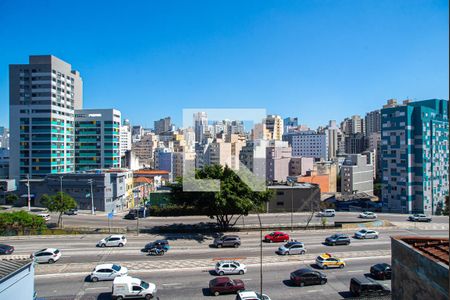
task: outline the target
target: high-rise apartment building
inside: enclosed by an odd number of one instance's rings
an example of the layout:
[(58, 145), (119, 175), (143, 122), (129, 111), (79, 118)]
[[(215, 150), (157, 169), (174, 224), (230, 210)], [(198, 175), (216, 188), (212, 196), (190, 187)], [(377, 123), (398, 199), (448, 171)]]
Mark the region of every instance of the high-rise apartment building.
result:
[(281, 141), (282, 139), (284, 127), (283, 129), (283, 120), (280, 116), (276, 115), (268, 115), (264, 120), (265, 127), (269, 134), (268, 139), (273, 140), (277, 140)]
[(286, 182), (290, 172), (290, 162), (292, 155), (292, 150), (286, 141), (270, 140), (266, 149), (266, 179), (271, 182)]
[(353, 115), (352, 117), (344, 119), (344, 120), (341, 124), (341, 128), (342, 132), (346, 135), (360, 133), (364, 134), (365, 130), (364, 127), (365, 129), (364, 119), (362, 118), (358, 115)]
[(204, 135), (208, 128), (208, 121), (206, 112), (199, 112), (194, 114), (194, 126), (195, 138), (195, 142), (200, 143), (204, 140), (203, 139)]
[(36, 56), (29, 56), (29, 64), (14, 64), (9, 66), (10, 94), (10, 161), (9, 178), (18, 179), (26, 176), (33, 177), (41, 177), (51, 173), (66, 173), (75, 171), (74, 144), (74, 110), (82, 108), (83, 101), (82, 88), (82, 80), (78, 71), (73, 70), (71, 65), (52, 55), (40, 55)]
[(366, 137), (370, 136), (373, 133), (377, 133), (381, 132), (381, 115), (380, 110), (374, 110), (376, 111), (369, 112), (366, 114), (365, 119), (365, 133)]
[(356, 154), (361, 153), (366, 150), (366, 139), (363, 133), (352, 133), (345, 137), (345, 153), (348, 154)]
[(129, 121), (126, 118), (120, 128), (120, 157), (124, 157), (126, 152), (131, 150), (132, 144), (132, 138), (131, 129)]
[(158, 135), (162, 133), (171, 131), (172, 128), (171, 119), (170, 117), (167, 117), (154, 122), (154, 130), (155, 134), (159, 134)]
[(449, 192), (448, 166), (449, 160), (449, 139), (448, 100), (433, 99), (414, 102), (404, 101), (401, 106), (392, 101), (381, 110), (381, 121), (382, 191), (383, 208), (392, 212), (434, 214), (444, 206), (446, 196)]
[(96, 169), (120, 168), (121, 163), (120, 156), (120, 133), (121, 115), (120, 111), (113, 109), (84, 109), (75, 111), (75, 156), (76, 170), (80, 171)]
[(6, 128), (2, 126), (0, 126), (0, 148), (9, 149), (9, 136), (10, 136), (8, 128)]

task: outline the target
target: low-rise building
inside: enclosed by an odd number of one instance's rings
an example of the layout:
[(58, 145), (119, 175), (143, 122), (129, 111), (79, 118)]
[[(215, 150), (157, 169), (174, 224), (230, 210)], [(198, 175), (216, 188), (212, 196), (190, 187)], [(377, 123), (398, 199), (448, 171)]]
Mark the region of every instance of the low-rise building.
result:
[(306, 175), (308, 171), (309, 171), (313, 170), (314, 164), (314, 158), (308, 157), (291, 157), (289, 164), (289, 176), (295, 176)]
[(268, 186), (268, 189), (273, 191), (273, 195), (267, 204), (267, 212), (271, 213), (280, 212), (292, 212), (307, 211), (318, 210), (320, 205), (320, 189), (318, 185), (306, 183), (296, 183), (293, 185), (274, 185)]
[(448, 299), (449, 293), (449, 238), (435, 238), (416, 236), (395, 236), (391, 237), (392, 263), (392, 278), (391, 282), (392, 290), (392, 299), (423, 299), (444, 300)]
[(35, 292), (34, 281), (35, 267), (32, 259), (5, 259), (0, 261), (0, 299), (35, 299)]
[[(122, 211), (128, 207), (126, 195), (126, 191), (127, 173), (119, 172), (106, 172), (103, 170), (96, 170), (91, 172), (58, 174), (50, 174), (41, 179), (35, 179), (29, 180), (30, 186), (30, 198), (32, 206), (42, 206), (41, 199), (42, 195), (46, 194), (53, 195), (61, 191), (73, 197), (77, 203), (77, 208), (81, 210), (91, 210), (93, 201), (95, 211), (112, 212), (110, 211)], [(28, 196), (27, 180), (21, 180), (18, 189), (18, 194), (25, 206)]]
[(16, 191), (16, 181), (13, 179), (0, 179), (0, 204), (5, 204), (7, 194), (12, 192)]

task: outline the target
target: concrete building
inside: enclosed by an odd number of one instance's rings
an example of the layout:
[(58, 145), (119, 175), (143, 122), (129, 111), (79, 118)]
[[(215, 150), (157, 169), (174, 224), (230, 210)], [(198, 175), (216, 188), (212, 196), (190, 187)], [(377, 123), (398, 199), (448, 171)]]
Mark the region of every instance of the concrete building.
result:
[(373, 133), (380, 133), (381, 131), (381, 114), (380, 110), (375, 110), (367, 113), (365, 117), (365, 136), (369, 136)]
[(199, 112), (194, 114), (193, 119), (194, 117), (194, 126), (195, 138), (195, 142), (200, 143), (202, 143), (205, 132), (206, 133), (208, 126), (208, 120), (206, 112)]
[(366, 144), (366, 139), (364, 135), (365, 134), (359, 133), (352, 134), (354, 133), (345, 136), (345, 153), (348, 154), (356, 154), (361, 153), (367, 149)]
[(132, 148), (132, 137), (130, 125), (128, 120), (124, 120), (123, 124), (120, 127), (120, 156), (124, 158), (126, 151), (130, 151)]
[(171, 119), (170, 117), (167, 117), (154, 122), (154, 133), (158, 135), (162, 133), (171, 131), (172, 128)]
[(245, 146), (243, 146), (240, 152), (239, 157), (240, 162), (249, 170), (256, 176), (260, 178), (266, 179), (266, 147), (271, 143), (267, 140), (258, 139), (260, 140), (251, 140), (247, 141)]
[(341, 168), (341, 193), (343, 194), (366, 193), (372, 196), (373, 192), (373, 164), (369, 161), (368, 157), (360, 154), (352, 154), (347, 156)]
[(186, 160), (186, 163), (193, 162), (195, 161), (195, 152), (174, 152), (173, 155), (173, 165), (172, 169), (173, 173), (172, 179), (174, 180), (178, 177), (182, 177), (184, 172), (185, 162)]
[(132, 139), (132, 143), (134, 143), (138, 141), (140, 141), (144, 134), (144, 128), (140, 125), (134, 125), (131, 129)]
[(392, 277), (391, 281), (392, 299), (406, 300), (413, 299), (422, 299), (445, 300), (449, 297), (449, 238), (435, 238), (416, 236), (393, 236), (391, 239), (391, 248), (392, 252), (391, 259)]
[(267, 181), (272, 182), (286, 182), (290, 169), (290, 162), (292, 155), (292, 150), (289, 146), (287, 142), (275, 140), (269, 142), (266, 148), (266, 177)]
[(120, 135), (121, 113), (115, 109), (83, 109), (81, 110), (75, 110), (75, 161), (76, 171), (82, 171), (94, 169), (99, 169), (120, 168), (121, 164), (120, 153)]
[(7, 179), (9, 175), (9, 163), (10, 159), (9, 154), (10, 151), (6, 148), (0, 148), (0, 179)]
[(320, 162), (315, 162), (311, 171), (307, 171), (305, 175), (297, 176), (297, 182), (306, 183), (310, 183), (319, 185), (321, 193), (336, 193), (337, 189), (337, 176), (338, 170), (337, 163), (333, 161), (324, 161)]
[(28, 259), (6, 259), (0, 260), (0, 299), (35, 299), (35, 288), (34, 283), (35, 265), (32, 259), (26, 258)]
[(25, 178), (27, 175), (31, 177), (42, 177), (50, 173), (66, 173), (75, 171), (74, 146), (74, 110), (82, 108), (83, 101), (82, 90), (82, 80), (78, 71), (73, 70), (71, 65), (51, 55), (41, 55), (37, 56), (29, 56), (29, 64), (14, 64), (9, 66), (10, 128), (10, 162), (9, 177), (13, 179)]
[(276, 140), (281, 141), (282, 139), (284, 126), (283, 124), (283, 120), (280, 116), (276, 115), (268, 115), (264, 120), (265, 127), (269, 135), (266, 139), (272, 140)]
[(341, 138), (342, 134), (340, 129), (337, 125), (335, 120), (329, 120), (329, 125), (325, 128), (326, 134), (328, 138), (328, 155), (327, 160), (333, 160), (339, 153), (339, 147), (341, 142)]
[(382, 124), (381, 147), (382, 165), (382, 194), (383, 208), (389, 212), (435, 214), (437, 209), (443, 208), (445, 201), (445, 197), (449, 192), (448, 165), (449, 161), (448, 132), (448, 100), (431, 99), (422, 101), (412, 102), (406, 101), (401, 105), (395, 105), (392, 101), (387, 108), (383, 108), (381, 112)]
[(154, 150), (158, 145), (159, 140), (158, 136), (153, 133), (149, 133), (144, 135), (143, 135), (141, 139), (137, 141), (132, 144), (132, 151), (139, 160), (139, 165), (142, 165), (146, 167), (153, 167), (154, 163)]
[(353, 115), (353, 116), (349, 118), (345, 118), (343, 122), (341, 122), (341, 131), (346, 135), (360, 133), (364, 134), (365, 132), (365, 123), (363, 118), (362, 118), (358, 115)]
[(297, 183), (292, 186), (290, 185), (274, 185), (268, 186), (268, 189), (273, 191), (273, 197), (269, 201), (267, 205), (267, 212), (271, 213), (284, 212), (292, 212), (310, 211), (314, 210), (318, 212), (320, 204), (320, 190), (318, 185), (306, 183)]
[(309, 171), (313, 170), (314, 164), (314, 158), (304, 157), (291, 157), (290, 161), (289, 162), (289, 176), (297, 176), (306, 175), (308, 171)]
[(291, 140), (292, 156), (311, 157), (316, 159), (320, 159), (327, 160), (329, 155), (328, 132), (319, 133), (310, 129), (309, 131), (305, 131), (289, 133), (283, 136), (283, 140), (287, 141)]
[(284, 130), (283, 128), (284, 133), (289, 133), (287, 132), (293, 131), (299, 126), (298, 122), (298, 118), (296, 117), (288, 117), (283, 120)]
[[(122, 211), (128, 207), (126, 198), (127, 190), (126, 181), (127, 183), (127, 173), (101, 170), (88, 171), (90, 172), (80, 173), (50, 174), (41, 179), (35, 179), (30, 182), (31, 205), (40, 207), (42, 204), (40, 200), (43, 194), (48, 194), (52, 195), (61, 191), (61, 180), (62, 182), (62, 191), (73, 197), (77, 203), (78, 209), (85, 210), (91, 210), (92, 206), (90, 179), (92, 182), (92, 186), (94, 205), (96, 211), (108, 212), (115, 211)], [(21, 180), (18, 191), (20, 197), (25, 205), (27, 198), (27, 193), (26, 180)]]
[(16, 181), (13, 179), (0, 179), (0, 204), (5, 204), (6, 202), (6, 197), (9, 193), (17, 191), (16, 190)]
[(174, 156), (174, 152), (167, 148), (156, 148), (154, 153), (155, 159), (155, 169), (160, 170), (164, 170), (169, 172), (169, 181), (173, 181)]
[(10, 149), (9, 148), (9, 138), (10, 136), (8, 128), (6, 128), (2, 126), (0, 126), (0, 148)]

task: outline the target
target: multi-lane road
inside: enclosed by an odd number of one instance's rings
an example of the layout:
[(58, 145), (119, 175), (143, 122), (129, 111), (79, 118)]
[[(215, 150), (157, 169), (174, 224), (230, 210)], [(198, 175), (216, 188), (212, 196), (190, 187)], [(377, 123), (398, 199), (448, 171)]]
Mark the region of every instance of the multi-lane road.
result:
[[(130, 229), (135, 229), (137, 225), (137, 221), (123, 219), (124, 212), (117, 215), (109, 222), (106, 214), (102, 213), (93, 216), (85, 212), (75, 216), (64, 216), (64, 224), (67, 226), (76, 226), (96, 228), (109, 227), (127, 227)], [(215, 222), (206, 216), (158, 217), (152, 216), (139, 220), (139, 228), (151, 228), (155, 226), (165, 226), (175, 224), (193, 224)], [(260, 214), (262, 224), (267, 225), (281, 224), (290, 226), (291, 222), (291, 213), (272, 213), (270, 214)], [(359, 212), (338, 212), (335, 218), (327, 218), (327, 223), (330, 224), (334, 222), (349, 222), (362, 221), (358, 218)], [(413, 227), (414, 223), (407, 222), (408, 215), (404, 214), (395, 214), (379, 213), (378, 219), (386, 220), (392, 222)], [(256, 214), (251, 214), (238, 220), (237, 225), (242, 226), (260, 224)], [(306, 224), (311, 215), (310, 213), (302, 212), (292, 214), (292, 219), (294, 224)], [(448, 217), (444, 216), (433, 216), (433, 223), (438, 230), (440, 225), (444, 225), (448, 224)], [(311, 221), (312, 224), (321, 224), (321, 218), (314, 216)], [(56, 215), (52, 215), (52, 221), (57, 219)]]
[[(120, 264), (129, 268), (129, 274), (156, 284), (158, 289), (158, 298), (163, 299), (200, 299), (208, 296), (208, 281), (215, 277), (211, 272), (216, 260), (233, 258), (238, 259), (249, 266), (247, 273), (238, 277), (244, 280), (247, 288), (257, 290), (260, 285), (259, 260), (259, 232), (241, 232), (242, 246), (236, 249), (217, 249), (210, 247), (212, 236), (196, 234), (189, 235), (169, 234), (164, 236), (141, 234), (127, 235), (128, 243), (124, 248), (96, 248), (96, 242), (105, 236), (92, 235), (24, 237), (0, 238), (0, 242), (12, 244), (16, 249), (14, 255), (28, 255), (32, 252), (47, 247), (57, 247), (63, 252), (61, 260), (52, 265), (38, 265), (36, 269), (36, 289), (38, 296), (47, 299), (110, 299), (112, 282), (89, 282), (86, 278), (95, 265), (108, 262)], [(380, 229), (380, 238), (376, 240), (352, 240), (351, 245), (330, 247), (322, 244), (326, 236), (335, 232), (327, 230), (307, 231), (295, 231), (291, 234), (294, 239), (304, 242), (308, 252), (301, 256), (279, 256), (274, 253), (279, 244), (263, 244), (263, 290), (274, 299), (299, 299), (299, 294), (304, 299), (341, 299), (349, 296), (348, 291), (350, 277), (366, 274), (372, 264), (390, 261), (390, 235), (401, 235), (448, 236), (448, 223), (441, 222), (442, 226), (447, 226), (446, 230), (430, 228), (418, 223), (418, 228), (402, 229)], [(316, 256), (325, 252), (329, 252), (344, 259), (347, 264), (345, 269), (323, 271), (327, 274), (329, 282), (324, 286), (292, 287), (288, 279), (290, 272), (303, 266), (311, 267)], [(139, 251), (146, 243), (159, 238), (169, 239), (172, 248), (166, 255), (159, 257), (149, 256)], [(234, 299), (233, 295), (218, 297), (222, 299)], [(389, 285), (388, 280), (384, 284)]]

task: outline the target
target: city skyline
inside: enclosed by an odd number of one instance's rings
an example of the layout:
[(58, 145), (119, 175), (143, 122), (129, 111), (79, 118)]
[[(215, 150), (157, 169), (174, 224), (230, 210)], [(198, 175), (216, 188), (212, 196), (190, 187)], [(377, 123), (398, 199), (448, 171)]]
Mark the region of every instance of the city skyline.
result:
[[(182, 109), (194, 107), (215, 108), (265, 108), (270, 114), (298, 117), (301, 124), (308, 124), (312, 129), (333, 119), (339, 121), (348, 116), (378, 109), (389, 98), (418, 100), (425, 99), (448, 99), (448, 4), (445, 0), (426, 3), (410, 1), (398, 2), (384, 1), (375, 3), (295, 3), (275, 4), (270, 2), (258, 5), (248, 2), (241, 5), (242, 10), (235, 11), (233, 3), (212, 8), (206, 3), (186, 6), (179, 2), (173, 9), (159, 3), (143, 4), (140, 18), (124, 19), (129, 22), (108, 23), (111, 27), (96, 28), (92, 22), (106, 22), (109, 15), (117, 13), (119, 9), (129, 10), (113, 4), (107, 9), (105, 14), (92, 17), (91, 12), (74, 8), (69, 11), (70, 17), (82, 23), (80, 30), (69, 22), (62, 28), (55, 26), (53, 35), (44, 36), (28, 25), (39, 20), (50, 26), (44, 16), (48, 14), (45, 8), (30, 2), (24, 10), (19, 10), (13, 2), (1, 4), (3, 15), (0, 24), (9, 29), (0, 33), (4, 40), (16, 41), (0, 58), (0, 64), (5, 71), (10, 63), (26, 63), (26, 57), (31, 54), (51, 54), (71, 63), (74, 69), (79, 71), (83, 78), (85, 105), (92, 108), (116, 108), (134, 124), (152, 127), (154, 121), (170, 115), (174, 124), (181, 126)], [(6, 71), (0, 73), (0, 125), (8, 125), (8, 77)], [(5, 26), (20, 12), (23, 22), (16, 27)], [(74, 32), (74, 37), (67, 41), (57, 38), (65, 30)], [(196, 9), (203, 6), (208, 8), (208, 16)], [(101, 8), (93, 4), (92, 13)], [(320, 119), (315, 115), (320, 106)]]

